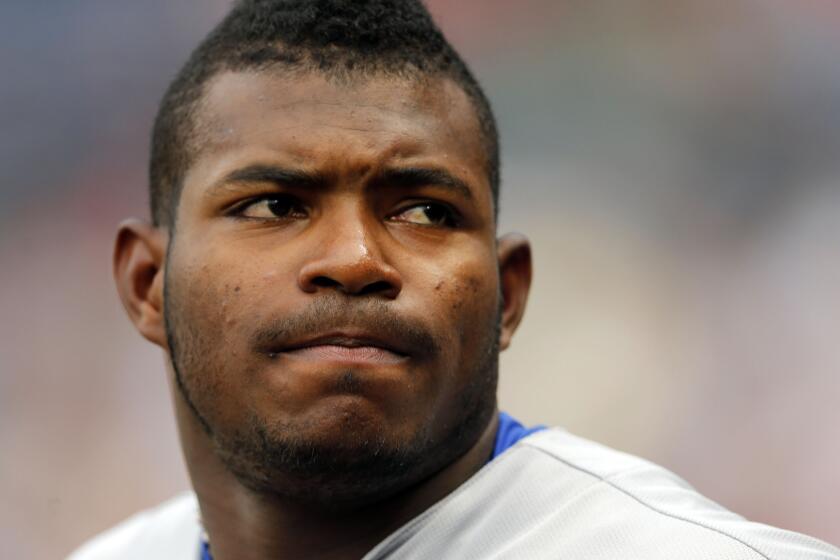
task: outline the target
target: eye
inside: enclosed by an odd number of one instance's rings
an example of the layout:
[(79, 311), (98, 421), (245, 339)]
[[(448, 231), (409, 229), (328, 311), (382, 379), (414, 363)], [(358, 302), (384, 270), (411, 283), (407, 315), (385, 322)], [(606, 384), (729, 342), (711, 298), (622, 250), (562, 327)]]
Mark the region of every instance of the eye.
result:
[(303, 218), (306, 217), (306, 210), (300, 202), (295, 198), (291, 196), (278, 194), (271, 194), (244, 202), (234, 208), (231, 213), (234, 216), (243, 218), (268, 220), (281, 219)]
[(425, 202), (405, 208), (398, 213), (392, 216), (392, 220), (426, 226), (431, 226), (454, 227), (457, 225), (457, 216), (455, 212), (446, 205), (432, 202)]

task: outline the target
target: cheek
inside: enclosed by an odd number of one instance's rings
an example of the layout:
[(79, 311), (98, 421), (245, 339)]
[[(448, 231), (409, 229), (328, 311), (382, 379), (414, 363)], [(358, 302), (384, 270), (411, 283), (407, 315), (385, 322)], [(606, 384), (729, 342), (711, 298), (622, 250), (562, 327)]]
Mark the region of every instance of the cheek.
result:
[(219, 335), (232, 334), (241, 323), (241, 303), (248, 300), (244, 296), (248, 288), (242, 278), (228, 267), (204, 260), (202, 264), (186, 265), (177, 277), (175, 283), (179, 288), (178, 298), (180, 310), (189, 319), (190, 323), (206, 334), (215, 333)]
[(449, 330), (454, 340), (450, 341), (461, 348), (461, 360), (481, 351), (489, 334), (495, 331), (495, 323), (498, 306), (498, 281), (495, 268), (482, 262), (463, 262), (439, 279), (435, 285), (435, 298), (438, 302), (443, 318), (450, 326)]
[[(178, 371), (196, 403), (212, 421), (224, 423), (233, 420), (237, 410), (242, 410), (249, 369), (253, 367), (249, 346), (249, 334), (253, 331), (254, 317), (260, 310), (261, 295), (266, 294), (266, 282), (255, 267), (243, 265), (243, 258), (229, 258), (219, 251), (191, 252), (189, 260), (174, 258), (168, 271), (169, 296), (171, 307), (171, 333), (174, 338)], [(226, 405), (216, 397), (224, 393)]]
[(225, 243), (213, 243), (202, 252), (193, 251), (189, 261), (181, 263), (182, 284), (186, 285), (185, 292), (192, 308), (200, 308), (201, 316), (200, 321), (211, 323), (223, 331), (232, 334), (239, 329), (247, 326), (249, 318), (254, 318), (270, 304), (280, 299), (282, 294), (287, 291), (289, 279), (280, 274), (278, 267), (263, 255), (253, 254), (231, 248)]
[(463, 407), (463, 396), (473, 394), (476, 383), (494, 373), (486, 368), (494, 363), (491, 354), (495, 345), (498, 302), (497, 289), (498, 284), (494, 269), (480, 263), (465, 263), (445, 278), (439, 279), (434, 286), (435, 296), (440, 313), (439, 322), (439, 332), (446, 333), (446, 338), (441, 340), (444, 348), (441, 373), (437, 396), (439, 413), (442, 418)]

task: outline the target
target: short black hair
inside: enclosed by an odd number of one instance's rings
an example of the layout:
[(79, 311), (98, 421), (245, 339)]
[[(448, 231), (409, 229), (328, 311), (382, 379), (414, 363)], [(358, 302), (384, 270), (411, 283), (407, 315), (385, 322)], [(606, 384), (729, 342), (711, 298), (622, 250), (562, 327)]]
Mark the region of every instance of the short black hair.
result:
[(153, 128), (149, 171), (151, 212), (154, 225), (173, 226), (184, 175), (190, 163), (197, 133), (194, 120), (205, 86), (212, 77), (223, 71), (259, 70), (277, 67), (291, 70), (320, 72), (336, 78), (385, 74), (401, 77), (438, 76), (450, 78), (463, 89), (474, 104), (487, 154), (487, 171), (495, 208), (498, 209), (499, 171), (499, 144), (496, 123), (488, 100), (467, 66), (444, 37), (427, 10), (419, 0), (238, 0), (228, 14), (208, 35), (194, 51), (168, 88), (161, 102)]

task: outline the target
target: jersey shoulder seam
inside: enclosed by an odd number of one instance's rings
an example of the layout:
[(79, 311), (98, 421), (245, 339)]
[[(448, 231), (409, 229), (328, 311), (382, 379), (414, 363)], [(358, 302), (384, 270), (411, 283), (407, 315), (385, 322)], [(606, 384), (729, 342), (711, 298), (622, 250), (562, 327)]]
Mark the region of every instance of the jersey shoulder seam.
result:
[[(774, 560), (755, 547), (733, 534), (698, 520), (667, 511), (652, 504), (617, 483), (614, 479), (619, 476), (625, 475), (640, 468), (648, 466), (648, 463), (629, 469), (622, 470), (608, 476), (604, 476), (576, 464), (538, 445), (525, 443), (530, 447), (566, 465), (571, 468), (588, 475), (609, 486), (613, 489), (627, 496), (646, 508), (658, 514), (702, 528), (728, 538), (747, 548), (764, 560)], [(660, 468), (650, 463), (655, 468)]]

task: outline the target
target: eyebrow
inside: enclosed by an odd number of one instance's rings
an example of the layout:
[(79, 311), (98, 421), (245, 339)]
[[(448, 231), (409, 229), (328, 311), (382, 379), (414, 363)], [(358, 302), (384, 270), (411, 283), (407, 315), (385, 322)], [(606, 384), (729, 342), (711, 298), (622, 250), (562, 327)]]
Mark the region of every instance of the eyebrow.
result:
[(464, 198), (470, 200), (474, 198), (472, 191), (467, 183), (441, 168), (423, 167), (401, 167), (384, 170), (375, 177), (372, 182), (374, 186), (391, 186), (407, 188), (426, 186), (439, 186), (455, 192)]
[[(323, 188), (329, 181), (325, 175), (296, 169), (285, 168), (274, 165), (256, 164), (232, 171), (218, 181), (206, 192), (209, 197), (220, 191), (234, 190), (237, 183), (268, 183), (294, 189), (304, 189)], [(424, 186), (436, 186), (451, 190), (469, 201), (474, 199), (472, 191), (467, 183), (443, 169), (434, 167), (400, 167), (386, 169), (377, 174), (371, 181), (371, 186), (381, 188), (391, 186), (401, 188), (414, 188)]]
[(231, 190), (236, 183), (269, 183), (290, 188), (304, 189), (309, 188), (322, 187), (327, 181), (323, 175), (296, 169), (285, 168), (273, 165), (257, 164), (234, 170), (218, 181), (207, 191), (207, 195), (212, 195), (221, 190)]

